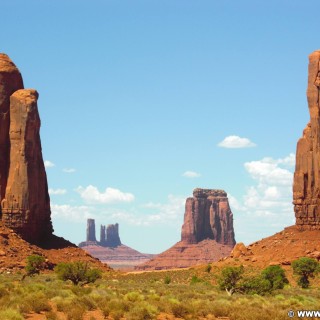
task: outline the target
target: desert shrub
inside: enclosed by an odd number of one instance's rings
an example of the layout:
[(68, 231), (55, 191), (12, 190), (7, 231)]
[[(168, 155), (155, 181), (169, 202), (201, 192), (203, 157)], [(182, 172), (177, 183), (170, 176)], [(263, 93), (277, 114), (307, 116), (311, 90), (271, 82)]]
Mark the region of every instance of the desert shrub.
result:
[(8, 308), (8, 309), (0, 311), (0, 319), (11, 320), (22, 320), (25, 318), (16, 310), (12, 309)]
[(127, 313), (126, 314), (126, 319), (131, 320), (145, 320), (154, 319), (154, 318), (157, 313), (157, 308), (151, 305), (144, 301), (143, 302), (135, 303), (134, 307)]
[(128, 292), (126, 295), (125, 293), (124, 300), (126, 300), (131, 302), (135, 302), (144, 300), (144, 296), (142, 295), (138, 292)]
[(193, 275), (190, 282), (191, 285), (203, 282), (203, 280), (199, 278), (195, 275)]
[(51, 309), (48, 300), (44, 294), (43, 292), (36, 292), (26, 295), (22, 300), (19, 308), (21, 312), (26, 313), (30, 312), (32, 311), (36, 313), (40, 313), (42, 311), (50, 311)]
[(45, 264), (45, 259), (43, 256), (35, 255), (31, 255), (27, 257), (27, 263), (25, 268), (26, 274), (26, 276), (32, 276), (36, 274), (39, 274), (42, 269), (43, 271)]
[(269, 281), (273, 290), (279, 289), (283, 289), (285, 284), (289, 283), (284, 271), (280, 266), (276, 265), (277, 266), (270, 266), (264, 269), (261, 274), (262, 278)]
[(69, 280), (75, 285), (81, 284), (82, 285), (95, 282), (97, 279), (101, 278), (101, 271), (98, 269), (94, 269), (89, 267), (88, 263), (77, 261), (78, 262), (65, 263), (61, 263), (56, 266), (55, 270), (57, 274), (59, 279), (66, 281)]
[(205, 272), (210, 273), (210, 272), (212, 268), (211, 264), (208, 264), (205, 268)]
[(226, 290), (228, 294), (230, 296), (239, 289), (239, 283), (242, 278), (242, 276), (244, 272), (244, 268), (242, 265), (239, 267), (226, 267), (222, 269), (221, 274), (218, 280), (219, 288), (222, 290)]
[(171, 277), (167, 275), (166, 275), (164, 279), (164, 284), (170, 284), (171, 282)]
[(314, 278), (315, 274), (320, 271), (319, 270), (319, 263), (315, 260), (307, 257), (303, 257), (292, 262), (292, 266), (294, 274), (298, 275), (298, 285), (302, 288), (308, 288), (310, 284), (309, 278)]
[(255, 276), (257, 277), (252, 277), (247, 279), (242, 282), (239, 289), (242, 293), (263, 295), (272, 291), (272, 286), (270, 281), (265, 279), (261, 276)]

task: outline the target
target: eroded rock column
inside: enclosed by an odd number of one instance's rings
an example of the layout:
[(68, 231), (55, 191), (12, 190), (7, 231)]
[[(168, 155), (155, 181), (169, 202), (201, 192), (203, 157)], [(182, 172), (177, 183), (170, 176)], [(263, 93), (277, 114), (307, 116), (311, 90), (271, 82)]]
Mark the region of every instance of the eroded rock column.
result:
[(310, 120), (303, 132), (303, 136), (299, 140), (297, 144), (296, 157), (296, 164), (294, 176), (293, 191), (293, 201), (296, 220), (296, 224), (300, 226), (320, 226), (320, 201), (319, 197), (320, 183), (320, 106), (319, 96), (320, 76), (320, 50), (312, 53), (309, 57), (308, 80), (307, 97), (310, 116)]
[(10, 96), (10, 127), (9, 131), (10, 151), (10, 159), (8, 179), (4, 198), (1, 203), (2, 211), (2, 219), (6, 225), (14, 229), (19, 233), (27, 240), (33, 242), (38, 242), (45, 238), (49, 237), (53, 231), (51, 220), (50, 200), (48, 192), (47, 179), (42, 154), (39, 130), (40, 130), (40, 121), (37, 104), (38, 94), (36, 90), (27, 90), (23, 89), (17, 91)]

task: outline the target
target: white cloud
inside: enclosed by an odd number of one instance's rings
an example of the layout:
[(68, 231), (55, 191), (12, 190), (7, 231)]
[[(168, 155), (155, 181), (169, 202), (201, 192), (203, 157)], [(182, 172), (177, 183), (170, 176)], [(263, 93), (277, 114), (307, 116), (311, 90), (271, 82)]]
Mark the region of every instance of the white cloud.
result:
[(187, 171), (183, 173), (182, 176), (188, 178), (196, 178), (201, 176), (202, 175), (198, 173), (193, 171)]
[(65, 189), (58, 189), (60, 188), (56, 189), (53, 189), (49, 188), (49, 194), (52, 195), (62, 195), (67, 193), (67, 190)]
[(183, 216), (185, 209), (185, 205), (186, 197), (170, 195), (169, 194), (167, 203), (158, 203), (150, 202), (141, 206), (144, 208), (148, 208), (149, 214), (147, 217), (147, 221), (149, 225), (155, 223), (155, 222), (160, 223), (167, 223), (171, 224), (174, 223), (178, 223), (183, 220)]
[(234, 135), (230, 135), (232, 136), (227, 136), (224, 140), (219, 143), (218, 144), (219, 147), (228, 148), (242, 148), (255, 147), (256, 145), (256, 144), (252, 142), (247, 138), (242, 138), (238, 136)]
[(65, 168), (64, 167), (63, 172), (68, 173), (72, 173), (76, 172), (76, 169), (72, 168)]
[(133, 194), (129, 193), (125, 193), (119, 190), (120, 189), (110, 188), (106, 188), (104, 192), (100, 192), (97, 187), (90, 185), (85, 188), (81, 186), (79, 186), (76, 190), (84, 200), (88, 203), (97, 203), (106, 204), (118, 202), (132, 202), (135, 198)]
[(55, 166), (55, 164), (48, 160), (45, 160), (44, 163), (45, 168), (50, 168)]
[(94, 208), (86, 206), (79, 206), (63, 205), (51, 204), (51, 208), (52, 216), (53, 219), (60, 219), (75, 222), (79, 222), (83, 223), (86, 219), (91, 218), (95, 218), (94, 209)]
[(263, 158), (262, 160), (247, 162), (244, 164), (245, 168), (251, 176), (254, 179), (259, 181), (259, 183), (277, 185), (285, 185), (290, 186), (292, 185), (293, 177), (292, 172), (279, 166), (285, 162), (287, 158), (275, 160), (271, 158)]
[[(288, 157), (277, 159), (267, 157), (257, 161), (247, 162), (243, 165), (255, 184), (248, 187), (245, 194), (241, 200), (229, 196), (230, 205), (235, 214), (235, 229), (237, 235), (237, 230), (252, 241), (256, 232), (258, 232), (266, 236), (275, 233), (280, 229), (291, 224), (294, 217), (292, 201), (292, 189), (293, 175), (292, 171), (283, 167), (285, 167), (293, 169), (295, 156), (291, 153)], [(240, 240), (247, 242), (244, 238)]]

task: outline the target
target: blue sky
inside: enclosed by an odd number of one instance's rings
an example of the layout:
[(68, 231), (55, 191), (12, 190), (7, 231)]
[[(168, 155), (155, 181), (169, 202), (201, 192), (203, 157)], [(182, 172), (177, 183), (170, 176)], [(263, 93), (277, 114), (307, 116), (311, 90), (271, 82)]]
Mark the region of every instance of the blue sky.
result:
[(38, 103), (42, 122), (41, 135), (44, 159), (46, 163), (55, 233), (77, 243), (85, 239), (86, 218), (95, 218), (98, 230), (100, 224), (119, 223), (122, 242), (142, 252), (157, 253), (167, 249), (179, 240), (184, 211), (184, 202), (196, 187), (224, 189), (228, 193), (234, 217), (236, 240), (247, 244), (272, 234), (294, 223), (291, 189), (296, 143), (309, 119), (306, 97), (308, 55), (319, 48), (319, 1), (171, 1), (112, 1), (13, 0), (1, 2), (0, 51), (8, 54), (23, 74), (25, 87), (38, 89), (40, 96)]

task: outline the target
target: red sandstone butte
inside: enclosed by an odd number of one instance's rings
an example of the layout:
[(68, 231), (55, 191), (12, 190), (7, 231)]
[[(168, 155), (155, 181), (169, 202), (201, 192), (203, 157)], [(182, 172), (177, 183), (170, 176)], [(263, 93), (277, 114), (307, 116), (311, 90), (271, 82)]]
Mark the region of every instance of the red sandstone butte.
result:
[(208, 239), (216, 240), (216, 242), (227, 245), (234, 246), (235, 244), (235, 240), (233, 226), (233, 215), (230, 208), (226, 192), (222, 190), (202, 189), (198, 188), (193, 191), (193, 197), (187, 198), (185, 208), (184, 222), (182, 228), (181, 237), (181, 241), (191, 244), (197, 243), (203, 240)]
[(320, 224), (320, 101), (319, 97), (320, 77), (320, 50), (310, 53), (309, 60), (307, 97), (310, 116), (310, 120), (303, 132), (303, 136), (299, 140), (297, 144), (296, 157), (296, 164), (294, 176), (293, 191), (293, 201), (296, 220), (296, 225), (301, 226), (310, 226), (319, 228)]
[(233, 215), (230, 209), (226, 192), (222, 190), (197, 188), (193, 192), (193, 197), (187, 198), (185, 208), (184, 221), (181, 234), (181, 241), (175, 244), (175, 245), (144, 264), (139, 265), (134, 269), (141, 270), (156, 270), (178, 268), (184, 268), (192, 266), (216, 261), (230, 254), (235, 244), (235, 238), (233, 226)]
[(31, 242), (37, 243), (51, 236), (53, 231), (51, 220), (50, 200), (48, 192), (47, 179), (43, 160), (39, 130), (40, 130), (40, 121), (37, 104), (38, 94), (34, 89), (23, 89), (23, 81), (19, 71), (7, 55), (0, 54), (0, 152), (0, 187), (1, 207), (0, 218), (4, 225), (11, 228), (25, 239)]

